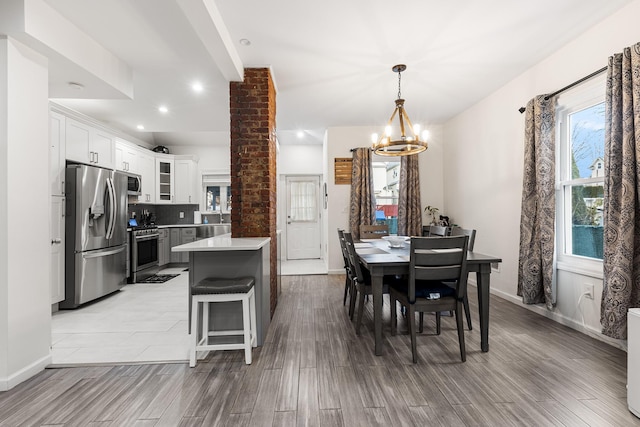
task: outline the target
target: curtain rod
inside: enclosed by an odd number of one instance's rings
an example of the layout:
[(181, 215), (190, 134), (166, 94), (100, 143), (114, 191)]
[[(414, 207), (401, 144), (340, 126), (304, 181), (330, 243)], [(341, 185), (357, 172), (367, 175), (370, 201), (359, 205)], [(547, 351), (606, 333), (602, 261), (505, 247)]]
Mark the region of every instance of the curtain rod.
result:
[[(544, 99), (547, 100), (554, 96), (559, 94), (585, 81), (597, 75), (598, 75), (607, 70), (606, 66), (602, 68), (564, 87), (544, 97)], [(527, 109), (524, 107), (520, 107), (518, 111), (523, 114)]]

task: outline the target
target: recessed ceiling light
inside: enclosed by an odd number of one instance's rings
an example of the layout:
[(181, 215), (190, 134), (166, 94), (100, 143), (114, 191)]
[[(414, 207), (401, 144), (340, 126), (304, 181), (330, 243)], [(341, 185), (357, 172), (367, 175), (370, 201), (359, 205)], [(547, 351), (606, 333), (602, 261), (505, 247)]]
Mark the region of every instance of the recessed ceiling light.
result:
[(202, 84), (199, 82), (194, 82), (192, 85), (192, 90), (197, 93), (198, 93), (202, 92), (204, 88)]
[(239, 40), (239, 43), (244, 46), (248, 46), (251, 45), (251, 41), (247, 39), (244, 38)]
[(166, 114), (168, 112), (168, 108), (166, 106), (162, 105), (158, 108), (158, 111), (164, 114)]
[(141, 124), (140, 124), (136, 126), (138, 130), (143, 130), (146, 128)]
[(300, 131), (297, 132), (297, 136), (298, 138), (302, 138), (304, 136), (304, 132), (300, 130)]
[(69, 82), (68, 85), (71, 88), (79, 91), (84, 89), (84, 85), (81, 84), (76, 82)]

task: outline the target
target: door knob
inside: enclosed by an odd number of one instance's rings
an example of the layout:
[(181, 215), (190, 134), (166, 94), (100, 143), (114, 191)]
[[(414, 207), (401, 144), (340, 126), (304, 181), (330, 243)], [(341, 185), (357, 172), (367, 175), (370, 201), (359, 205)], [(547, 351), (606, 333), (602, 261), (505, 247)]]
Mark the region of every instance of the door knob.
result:
[(59, 244), (61, 243), (61, 239), (59, 238), (55, 239), (53, 239), (51, 240), (51, 244)]

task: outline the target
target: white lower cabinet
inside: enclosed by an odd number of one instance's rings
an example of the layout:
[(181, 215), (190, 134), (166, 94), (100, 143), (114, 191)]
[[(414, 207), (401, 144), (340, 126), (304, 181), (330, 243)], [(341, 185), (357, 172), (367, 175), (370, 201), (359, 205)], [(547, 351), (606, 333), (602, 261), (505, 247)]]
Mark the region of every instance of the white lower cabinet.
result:
[(161, 267), (170, 263), (171, 259), (171, 243), (169, 231), (168, 229), (159, 229), (158, 252), (158, 256), (159, 266)]
[[(172, 248), (176, 246), (180, 245), (180, 228), (170, 228), (170, 247)], [(179, 263), (181, 258), (181, 254), (177, 252), (172, 251), (170, 255), (170, 263)]]
[[(171, 246), (172, 247), (196, 241), (196, 231), (195, 227), (178, 227), (174, 228), (171, 228), (170, 234)], [(189, 252), (171, 252), (171, 263), (189, 263)]]
[(65, 299), (65, 242), (64, 238), (65, 234), (65, 197), (53, 196), (51, 200), (50, 237), (50, 244), (51, 272), (50, 282), (51, 304), (55, 304)]

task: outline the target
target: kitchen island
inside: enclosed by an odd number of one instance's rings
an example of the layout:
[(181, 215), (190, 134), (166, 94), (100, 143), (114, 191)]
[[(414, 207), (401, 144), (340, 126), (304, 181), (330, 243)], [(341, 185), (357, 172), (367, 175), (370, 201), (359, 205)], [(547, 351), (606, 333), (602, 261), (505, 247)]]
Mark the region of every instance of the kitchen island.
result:
[[(255, 290), (257, 333), (257, 342), (260, 347), (263, 343), (270, 323), (270, 238), (232, 238), (230, 234), (220, 235), (173, 247), (172, 252), (187, 252), (189, 256), (189, 290), (195, 284), (207, 277), (226, 278), (234, 278), (252, 275), (255, 279)], [(215, 329), (242, 329), (242, 307), (240, 302), (230, 302), (228, 303), (216, 303), (215, 308), (210, 311), (210, 325), (215, 325)], [(189, 292), (189, 317), (191, 314), (191, 292)]]

